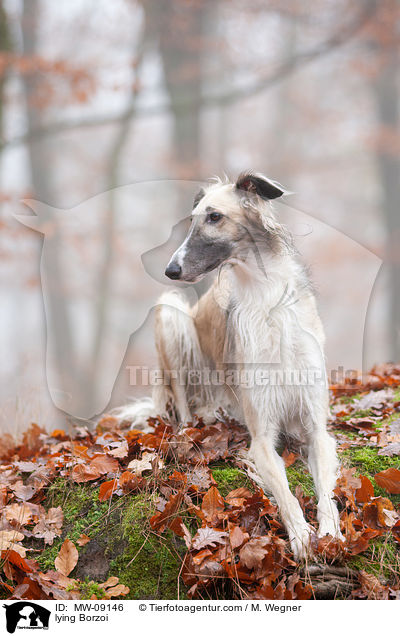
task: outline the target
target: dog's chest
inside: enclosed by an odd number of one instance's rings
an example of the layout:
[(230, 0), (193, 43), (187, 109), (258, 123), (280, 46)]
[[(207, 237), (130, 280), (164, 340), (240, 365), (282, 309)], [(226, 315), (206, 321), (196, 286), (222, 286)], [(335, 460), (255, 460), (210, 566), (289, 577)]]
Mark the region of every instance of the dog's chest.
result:
[(247, 363), (270, 364), (289, 363), (299, 356), (303, 350), (301, 346), (302, 332), (296, 312), (291, 308), (279, 307), (275, 305), (268, 306), (262, 298), (254, 297), (243, 302), (235, 300), (232, 304), (227, 321), (229, 340), (235, 342), (235, 349), (241, 358), (240, 362)]

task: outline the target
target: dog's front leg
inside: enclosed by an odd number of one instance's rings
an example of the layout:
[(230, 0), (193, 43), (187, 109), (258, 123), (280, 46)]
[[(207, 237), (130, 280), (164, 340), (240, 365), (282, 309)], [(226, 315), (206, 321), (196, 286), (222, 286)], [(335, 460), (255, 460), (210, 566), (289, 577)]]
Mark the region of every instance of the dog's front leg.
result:
[(266, 490), (272, 494), (279, 508), (280, 514), (289, 536), (290, 545), (296, 559), (305, 558), (309, 547), (310, 537), (312, 530), (305, 520), (299, 503), (295, 496), (290, 492), (283, 460), (276, 451), (275, 444), (277, 433), (277, 427), (273, 425), (271, 420), (265, 425), (265, 413), (262, 419), (255, 410), (249, 399), (243, 398), (246, 423), (250, 431), (252, 438), (250, 450), (250, 457), (254, 462), (257, 471), (262, 480)]
[(309, 436), (308, 461), (315, 485), (318, 498), (318, 515), (319, 528), (318, 535), (322, 537), (328, 534), (343, 541), (343, 537), (340, 531), (339, 514), (335, 501), (333, 499), (333, 490), (335, 486), (338, 466), (335, 441), (328, 433), (325, 428), (325, 423), (324, 421), (317, 425), (313, 426)]
[(257, 471), (261, 477), (267, 491), (270, 491), (277, 503), (283, 521), (288, 533), (291, 546), (294, 556), (298, 559), (306, 557), (309, 545), (311, 529), (304, 518), (299, 502), (290, 491), (286, 475), (283, 461), (276, 451), (272, 441), (267, 434), (256, 436), (252, 441), (250, 454), (254, 461)]

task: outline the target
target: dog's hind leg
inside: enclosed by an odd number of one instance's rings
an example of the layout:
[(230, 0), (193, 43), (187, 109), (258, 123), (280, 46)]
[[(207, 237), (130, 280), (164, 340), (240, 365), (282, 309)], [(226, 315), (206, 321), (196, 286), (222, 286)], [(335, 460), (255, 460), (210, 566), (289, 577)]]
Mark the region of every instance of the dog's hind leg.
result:
[[(165, 403), (161, 405), (162, 399), (167, 400), (171, 396), (181, 425), (192, 420), (189, 402), (190, 398), (196, 397), (196, 392), (200, 394), (204, 392), (201, 375), (204, 364), (197, 333), (192, 316), (190, 307), (182, 295), (175, 291), (167, 291), (159, 298), (156, 314), (155, 337), (160, 367), (164, 376), (164, 399), (158, 387), (155, 387), (154, 393), (157, 397), (157, 407), (165, 409)], [(191, 382), (196, 373), (200, 376), (195, 382)]]

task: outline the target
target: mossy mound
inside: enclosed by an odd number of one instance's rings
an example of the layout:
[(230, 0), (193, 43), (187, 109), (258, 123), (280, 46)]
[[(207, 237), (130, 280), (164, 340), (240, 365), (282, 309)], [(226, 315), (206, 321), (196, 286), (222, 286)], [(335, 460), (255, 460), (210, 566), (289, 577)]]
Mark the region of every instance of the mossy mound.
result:
[[(185, 598), (185, 593), (181, 583), (178, 587), (179, 573), (185, 551), (183, 543), (169, 531), (162, 538), (151, 531), (149, 520), (156, 510), (154, 496), (150, 493), (126, 495), (104, 502), (99, 502), (99, 487), (95, 488), (91, 485), (81, 485), (59, 478), (50, 486), (45, 503), (45, 507), (61, 506), (64, 513), (63, 533), (52, 545), (43, 550), (37, 560), (43, 571), (54, 568), (54, 561), (65, 538), (69, 538), (77, 546), (79, 553), (78, 564), (71, 574), (87, 584), (82, 584), (82, 598), (89, 598), (93, 593), (91, 581), (101, 583), (111, 576), (117, 576), (120, 582), (130, 588), (130, 593), (127, 598), (136, 599), (178, 599), (178, 588), (180, 598)], [(91, 541), (79, 548), (78, 540), (81, 534), (89, 535)]]
[(250, 480), (245, 472), (228, 464), (218, 464), (214, 466), (210, 466), (210, 468), (220, 494), (224, 497), (230, 492), (241, 487), (245, 487), (251, 490), (254, 490), (254, 483)]
[[(81, 588), (81, 598), (90, 598), (93, 593), (99, 598), (102, 590), (97, 586), (111, 576), (117, 576), (120, 582), (130, 588), (129, 599), (185, 599), (187, 590), (180, 579), (181, 564), (186, 551), (183, 541), (169, 530), (160, 535), (152, 531), (149, 521), (156, 510), (156, 495), (149, 491), (117, 497), (105, 502), (99, 501), (99, 488), (92, 485), (82, 485), (59, 478), (49, 487), (44, 504), (46, 508), (61, 506), (64, 513), (64, 523), (62, 535), (42, 551), (37, 560), (43, 571), (54, 568), (54, 561), (65, 538), (71, 539), (79, 550), (79, 562), (72, 574), (83, 582)], [(377, 539), (366, 553), (352, 558), (348, 563), (350, 567), (388, 578), (395, 572), (400, 573), (400, 561), (396, 542), (389, 536)], [(375, 474), (392, 466), (398, 467), (399, 459), (378, 455), (377, 449), (369, 447), (353, 447), (340, 453), (342, 465), (356, 467), (356, 474), (366, 475), (373, 483), (376, 496), (389, 496), (374, 481)], [(245, 472), (236, 467), (221, 462), (210, 467), (218, 489), (222, 496), (242, 486), (254, 490), (255, 486)], [(287, 471), (288, 481), (293, 493), (298, 485), (306, 496), (315, 496), (314, 483), (306, 465), (302, 460), (297, 460)], [(78, 540), (83, 533), (92, 539), (85, 545), (79, 548)], [(186, 518), (185, 523), (195, 532), (196, 520)], [(400, 503), (400, 495), (391, 495), (394, 506)]]
[[(378, 473), (392, 467), (400, 469), (400, 460), (398, 456), (392, 457), (378, 454), (379, 449), (372, 447), (364, 446), (366, 447), (355, 447), (339, 452), (341, 463), (345, 466), (356, 468), (356, 475), (364, 475), (370, 479), (374, 487), (374, 492), (375, 496), (379, 496), (388, 497), (387, 492), (376, 483), (374, 476)], [(400, 504), (400, 495), (391, 494), (389, 497), (395, 507)]]
[[(40, 553), (37, 560), (43, 572), (54, 568), (54, 561), (66, 537), (74, 542), (79, 552), (78, 564), (70, 575), (82, 580), (81, 593), (82, 598), (90, 598), (92, 594), (101, 595), (95, 584), (104, 582), (109, 576), (118, 576), (119, 582), (131, 588), (127, 599), (186, 599), (186, 589), (179, 577), (186, 549), (182, 540), (168, 530), (162, 535), (158, 535), (151, 529), (149, 521), (156, 510), (156, 496), (150, 492), (126, 495), (103, 502), (99, 501), (99, 488), (92, 485), (81, 485), (58, 477), (50, 486), (43, 504), (46, 508), (61, 506), (64, 513), (64, 522), (62, 535)], [(230, 465), (220, 465), (211, 470), (222, 495), (242, 486), (252, 487), (252, 483), (244, 472)], [(91, 541), (80, 548), (78, 540), (82, 534), (88, 535)], [(32, 547), (39, 547), (35, 541)]]

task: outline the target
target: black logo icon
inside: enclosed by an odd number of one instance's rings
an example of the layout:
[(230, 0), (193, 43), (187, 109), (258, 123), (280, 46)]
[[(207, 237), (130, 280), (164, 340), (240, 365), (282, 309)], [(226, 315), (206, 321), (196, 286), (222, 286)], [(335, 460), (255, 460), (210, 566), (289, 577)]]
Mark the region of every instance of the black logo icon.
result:
[(6, 627), (8, 632), (12, 634), (14, 633), (16, 629), (48, 629), (49, 621), (51, 612), (45, 608), (33, 602), (28, 602), (23, 601), (19, 602), (16, 602), (10, 605), (3, 605), (6, 611)]

